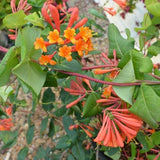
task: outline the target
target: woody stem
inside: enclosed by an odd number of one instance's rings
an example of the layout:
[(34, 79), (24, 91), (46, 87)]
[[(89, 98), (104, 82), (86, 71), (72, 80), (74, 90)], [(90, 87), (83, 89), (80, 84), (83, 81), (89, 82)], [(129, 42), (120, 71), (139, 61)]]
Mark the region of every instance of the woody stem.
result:
[(160, 82), (158, 81), (154, 81), (142, 80), (138, 80), (135, 82), (122, 83), (112, 82), (105, 81), (90, 77), (82, 74), (71, 72), (61, 70), (57, 70), (55, 69), (56, 71), (66, 74), (79, 77), (83, 78), (99, 83), (108, 85), (119, 86), (137, 86), (143, 84), (141, 83), (145, 83), (149, 85), (153, 85), (160, 84)]

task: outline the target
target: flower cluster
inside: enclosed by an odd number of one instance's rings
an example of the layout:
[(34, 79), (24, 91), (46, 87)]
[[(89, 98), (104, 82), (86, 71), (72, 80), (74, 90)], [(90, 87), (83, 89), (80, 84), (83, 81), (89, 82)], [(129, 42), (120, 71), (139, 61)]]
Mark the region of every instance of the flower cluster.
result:
[[(50, 4), (49, 4), (47, 8), (46, 6), (42, 8), (42, 14), (45, 20), (52, 26), (53, 30), (49, 32), (49, 34), (47, 37), (48, 41), (45, 41), (42, 37), (38, 38), (37, 37), (35, 43), (34, 41), (35, 49), (42, 49), (43, 52), (47, 52), (47, 46), (49, 46), (55, 44), (58, 46), (57, 52), (60, 57), (64, 57), (67, 61), (72, 61), (72, 56), (71, 56), (73, 52), (78, 52), (78, 55), (82, 57), (83, 55), (87, 55), (89, 51), (93, 51), (93, 45), (91, 41), (91, 37), (93, 36), (92, 30), (88, 27), (87, 27), (83, 25), (87, 22), (87, 18), (84, 18), (72, 27), (75, 21), (77, 21), (79, 16), (78, 9), (79, 8), (72, 8), (71, 13), (71, 15), (67, 26), (65, 30), (61, 32), (60, 25), (61, 24), (60, 17), (58, 11), (58, 9), (54, 6)], [(56, 65), (56, 62), (52, 60), (53, 56), (43, 55), (42, 55), (39, 60), (41, 65), (45, 65), (48, 63), (52, 65)], [(49, 15), (47, 9), (49, 9), (50, 14)], [(53, 25), (52, 20), (53, 18), (54, 23)]]

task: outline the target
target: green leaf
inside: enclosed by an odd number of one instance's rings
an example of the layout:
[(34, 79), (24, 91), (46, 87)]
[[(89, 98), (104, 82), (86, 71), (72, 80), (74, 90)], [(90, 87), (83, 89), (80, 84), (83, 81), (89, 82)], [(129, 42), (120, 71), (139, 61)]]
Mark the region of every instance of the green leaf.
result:
[(30, 22), (35, 26), (42, 27), (44, 30), (45, 27), (42, 20), (35, 11), (34, 13), (30, 14), (29, 15), (25, 17), (25, 21), (26, 20)]
[(148, 160), (152, 160), (156, 159), (156, 160), (160, 160), (160, 157), (158, 157), (158, 159), (155, 157), (158, 155), (152, 154), (154, 155), (150, 154), (147, 154), (147, 158)]
[(143, 83), (141, 87), (140, 87), (138, 95), (136, 100), (134, 104), (129, 110), (141, 118), (152, 127), (155, 128), (159, 127), (158, 126), (157, 122), (160, 122), (160, 115), (159, 117), (160, 109), (160, 98), (151, 87), (144, 84)]
[(54, 74), (47, 72), (46, 80), (44, 86), (45, 87), (57, 87), (57, 79), (56, 79)]
[(16, 51), (15, 47), (11, 47), (7, 53), (6, 54), (2, 61), (1, 60), (0, 67), (0, 86), (2, 86), (6, 84), (9, 80), (9, 77), (11, 73), (13, 67), (15, 67), (18, 63), (19, 61), (17, 56), (16, 53), (17, 49)]
[(149, 151), (150, 149), (154, 147), (153, 143), (152, 142), (150, 138), (149, 140), (149, 136), (148, 138), (143, 132), (138, 132), (138, 133), (136, 137), (140, 143), (141, 143), (143, 147), (140, 152), (140, 153), (144, 153)]
[(4, 86), (0, 87), (0, 95), (4, 102), (6, 102), (7, 99), (9, 95), (13, 92), (13, 88), (10, 86)]
[(147, 73), (152, 73), (153, 64), (150, 58), (149, 57), (145, 57), (144, 57), (142, 62), (141, 60), (141, 65), (139, 69), (140, 72)]
[(65, 149), (70, 147), (72, 143), (71, 140), (68, 135), (63, 136), (61, 139), (60, 139), (55, 147), (57, 149)]
[(45, 155), (46, 157), (46, 152), (44, 148), (41, 146), (37, 149), (39, 150), (36, 152), (36, 157), (35, 155), (34, 160), (37, 160), (44, 159)]
[(55, 100), (55, 95), (51, 89), (52, 88), (48, 88), (47, 91), (46, 89), (43, 95), (42, 101), (43, 105), (42, 103), (42, 108), (46, 111), (51, 111), (54, 107), (54, 105), (52, 104)]
[(1, 148), (0, 150), (3, 150), (7, 148), (10, 148), (16, 144), (18, 135), (18, 131), (1, 131), (0, 134), (0, 138), (4, 143), (4, 144)]
[(154, 56), (157, 56), (159, 54), (160, 46), (160, 41), (159, 40), (157, 41), (150, 46), (148, 48), (148, 53)]
[(40, 56), (41, 56), (42, 52), (41, 50), (36, 50), (34, 46), (34, 43), (37, 37), (39, 37), (41, 33), (41, 30), (35, 27), (28, 27), (30, 26), (26, 27), (23, 30), (22, 28), (21, 43), (22, 43), (21, 46), (21, 61), (25, 60), (25, 61), (30, 59), (38, 61)]
[(149, 12), (153, 15), (157, 17), (159, 17), (160, 15), (160, 11), (159, 13), (160, 7), (160, 2), (157, 0), (145, 0), (145, 4)]
[(76, 158), (78, 160), (85, 160), (85, 152), (83, 148), (81, 143), (79, 142), (77, 142), (72, 148), (72, 153)]
[(67, 158), (67, 160), (74, 160), (76, 159), (72, 156), (74, 155), (69, 154)]
[[(122, 83), (133, 82), (136, 80), (135, 75), (133, 64), (132, 60), (129, 60), (127, 64), (125, 65), (121, 71), (113, 81), (114, 82)], [(132, 99), (135, 87), (136, 86), (127, 86), (121, 87), (123, 86), (113, 86), (113, 88), (117, 95), (123, 100), (130, 104), (132, 104)]]
[(26, 147), (22, 148), (18, 154), (17, 160), (25, 160), (25, 159), (27, 155), (29, 150), (28, 147), (24, 146)]
[(35, 126), (33, 125), (31, 126), (30, 126), (27, 132), (26, 136), (27, 144), (31, 144), (32, 140), (34, 136), (34, 132)]
[(63, 61), (62, 64), (57, 64), (53, 66), (50, 66), (51, 68), (59, 70), (68, 71), (73, 72), (77, 72), (81, 71), (81, 65), (78, 63), (79, 62), (73, 59), (71, 62), (67, 61)]
[(96, 27), (98, 29), (104, 32), (106, 31), (98, 24), (93, 20), (92, 19), (88, 19), (90, 23)]
[(48, 117), (47, 117), (43, 118), (43, 120), (41, 122), (40, 128), (40, 132), (41, 134), (46, 130), (48, 122)]
[(95, 50), (91, 51), (88, 53), (94, 55), (101, 54), (101, 51)]
[(100, 99), (100, 95), (96, 93), (91, 93), (87, 99), (85, 104), (83, 108), (83, 116), (86, 117), (91, 117), (99, 113), (101, 110), (98, 103), (97, 104), (96, 100)]
[(115, 49), (117, 54), (117, 58), (122, 58), (123, 55), (127, 54), (130, 50), (134, 48), (134, 40), (130, 39), (124, 39), (121, 35), (118, 29), (114, 24), (110, 24), (108, 28), (109, 45), (109, 55), (107, 56), (112, 57), (113, 57), (113, 50)]
[(113, 159), (111, 160), (118, 160), (120, 158), (121, 154), (121, 153), (119, 149), (120, 148), (109, 148), (108, 150), (104, 152), (104, 154), (111, 158)]
[(131, 157), (134, 159), (136, 156), (136, 144), (132, 142), (131, 143)]
[(73, 120), (68, 116), (63, 116), (63, 126), (67, 134), (70, 138), (72, 141), (73, 142), (75, 142), (77, 138), (78, 134), (77, 131), (73, 130), (69, 130), (69, 126), (74, 124)]
[(145, 13), (144, 16), (142, 24), (142, 27), (146, 29), (147, 28), (152, 24), (152, 23), (149, 13)]
[(65, 105), (57, 109), (56, 110), (56, 111), (52, 113), (57, 117), (60, 117), (64, 115), (66, 113), (67, 109), (65, 106)]
[(40, 92), (42, 87), (43, 87), (46, 77), (46, 73), (41, 69), (40, 65), (31, 61), (25, 61), (27, 62), (23, 62), (18, 65), (13, 69), (13, 73), (29, 87), (33, 90), (33, 91), (37, 96)]
[(3, 20), (3, 24), (8, 28), (16, 29), (21, 27), (27, 23), (27, 20), (23, 19), (26, 17), (25, 13), (21, 10), (17, 11), (19, 12), (12, 13), (7, 15)]
[(156, 132), (152, 134), (150, 138), (151, 138), (154, 145), (159, 145), (160, 143), (160, 137), (159, 139), (160, 135), (160, 131), (156, 131)]
[(55, 133), (55, 127), (54, 122), (54, 118), (51, 118), (49, 125), (49, 130), (48, 135), (49, 137), (53, 137), (53, 136)]
[(106, 16), (105, 16), (101, 13), (99, 13), (101, 12), (93, 8), (91, 9), (89, 9), (88, 12), (96, 17), (98, 17), (98, 18), (106, 20)]

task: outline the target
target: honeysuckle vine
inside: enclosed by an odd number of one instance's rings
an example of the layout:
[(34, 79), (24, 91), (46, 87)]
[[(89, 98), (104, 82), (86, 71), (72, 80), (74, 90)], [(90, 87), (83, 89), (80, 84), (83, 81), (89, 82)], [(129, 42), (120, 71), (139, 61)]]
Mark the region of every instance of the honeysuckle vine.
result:
[[(57, 154), (65, 153), (67, 159), (77, 159), (85, 160), (100, 159), (100, 156), (122, 159), (132, 159), (139, 158), (148, 159), (152, 151), (154, 159), (158, 159), (159, 155), (160, 133), (159, 128), (160, 114), (160, 77), (159, 64), (155, 64), (150, 58), (159, 54), (159, 40), (155, 43), (148, 43), (147, 41), (152, 42), (153, 38), (159, 35), (156, 19), (160, 17), (159, 13), (149, 0), (146, 0), (146, 7), (153, 16), (153, 21), (147, 14), (142, 24), (142, 28), (136, 29), (139, 33), (141, 45), (139, 50), (134, 48), (134, 39), (130, 37), (129, 31), (127, 31), (127, 39), (122, 37), (117, 27), (113, 24), (108, 25), (108, 35), (109, 47), (106, 52), (101, 52), (99, 48), (95, 48), (93, 41), (94, 38), (104, 34), (104, 29), (96, 21), (97, 18), (106, 19), (100, 12), (92, 8), (89, 12), (96, 18), (80, 17), (78, 7), (68, 8), (66, 1), (48, 0), (44, 2), (43, 6), (36, 8), (33, 2), (20, 0), (17, 8), (15, 0), (11, 0), (11, 8), (13, 13), (6, 16), (3, 21), (4, 24), (12, 34), (7, 35), (16, 42), (9, 50), (0, 46), (0, 50), (6, 53), (0, 64), (0, 100), (1, 104), (0, 113), (0, 131), (10, 131), (14, 125), (12, 121), (17, 108), (26, 106), (27, 102), (21, 101), (17, 97), (21, 88), (26, 93), (32, 95), (32, 112), (28, 112), (28, 130), (26, 136), (27, 145), (19, 152), (19, 156), (27, 157), (28, 152), (34, 136), (36, 125), (32, 118), (36, 112), (36, 106), (38, 105), (43, 109), (46, 114), (40, 117), (41, 124), (40, 135), (50, 136), (56, 143), (54, 148), (40, 149), (45, 155), (40, 159), (49, 158), (56, 159)], [(123, 0), (113, 0), (122, 10), (126, 10), (129, 5), (129, 1)], [(57, 140), (53, 135), (60, 129), (65, 130), (65, 134)], [(118, 13), (111, 7), (103, 9), (113, 16)], [(18, 87), (15, 87), (9, 77), (14, 74), (14, 82), (17, 78)], [(13, 132), (14, 136), (19, 134), (17, 131)], [(39, 150), (36, 155), (36, 159), (39, 155)], [(7, 144), (10, 146), (11, 140)], [(101, 35), (98, 31), (102, 31)], [(5, 146), (7, 146), (5, 138)], [(160, 2), (157, 2), (158, 7)]]

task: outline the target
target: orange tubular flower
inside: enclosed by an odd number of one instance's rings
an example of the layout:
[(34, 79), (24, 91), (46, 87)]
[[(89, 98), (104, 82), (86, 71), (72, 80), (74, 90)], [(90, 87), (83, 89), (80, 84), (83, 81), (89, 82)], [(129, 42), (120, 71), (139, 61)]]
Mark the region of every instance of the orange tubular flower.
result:
[(74, 37), (76, 35), (75, 30), (74, 28), (70, 29), (72, 28), (67, 28), (64, 32), (64, 36), (65, 38), (70, 40), (73, 44), (75, 44), (75, 40), (76, 41)]
[(55, 30), (49, 32), (49, 36), (47, 38), (49, 39), (49, 43), (53, 43), (64, 44), (64, 42), (62, 38), (61, 39), (59, 33), (57, 29), (53, 29)]
[(127, 4), (126, 0), (114, 0), (115, 4), (116, 2), (123, 10), (126, 6), (126, 2)]
[(116, 71), (119, 69), (117, 68), (114, 68), (110, 69), (95, 69), (94, 73), (97, 75), (98, 74), (104, 74), (109, 72)]
[(80, 30), (79, 34), (81, 35), (79, 36), (83, 38), (85, 42), (94, 35), (92, 35), (92, 30), (89, 29), (89, 27), (83, 27), (83, 26), (78, 30)]
[(43, 38), (41, 36), (40, 38), (36, 38), (36, 39), (35, 43), (34, 41), (35, 49), (41, 49), (45, 52), (47, 52), (47, 50), (45, 42)]
[(58, 51), (59, 56), (66, 58), (66, 60), (71, 61), (72, 61), (71, 52), (71, 46), (64, 45), (64, 46), (59, 48), (59, 53)]
[(47, 65), (48, 63), (52, 65), (55, 65), (56, 63), (56, 61), (52, 60), (52, 56), (50, 55), (41, 55), (41, 57), (39, 59), (39, 63), (42, 65)]
[(104, 89), (103, 95), (107, 98), (111, 96), (112, 89), (112, 85), (109, 85), (108, 87)]
[[(0, 119), (0, 131), (10, 130), (13, 125), (12, 120), (12, 118), (7, 118), (5, 119)], [(10, 117), (12, 114), (12, 109), (13, 105), (10, 105), (10, 107), (6, 108), (6, 114)]]
[(10, 118), (6, 119), (4, 119), (0, 120), (0, 131), (10, 130), (10, 129), (13, 125), (12, 121), (11, 123), (12, 119)]
[(105, 9), (103, 10), (107, 12), (111, 15), (114, 16), (116, 14), (116, 10), (112, 7), (106, 8), (107, 7), (102, 8)]
[(124, 145), (123, 141), (126, 139), (127, 139), (127, 143), (128, 143), (134, 138), (141, 127), (143, 123), (143, 121), (138, 117), (127, 110), (125, 109), (110, 109), (108, 108), (103, 111), (103, 119), (102, 126), (97, 136), (94, 140), (96, 142), (105, 146), (114, 147), (123, 147)]
[(75, 47), (77, 52), (78, 52), (79, 56), (83, 57), (81, 56), (83, 56), (83, 52), (85, 43), (83, 39), (80, 39), (76, 41)]

